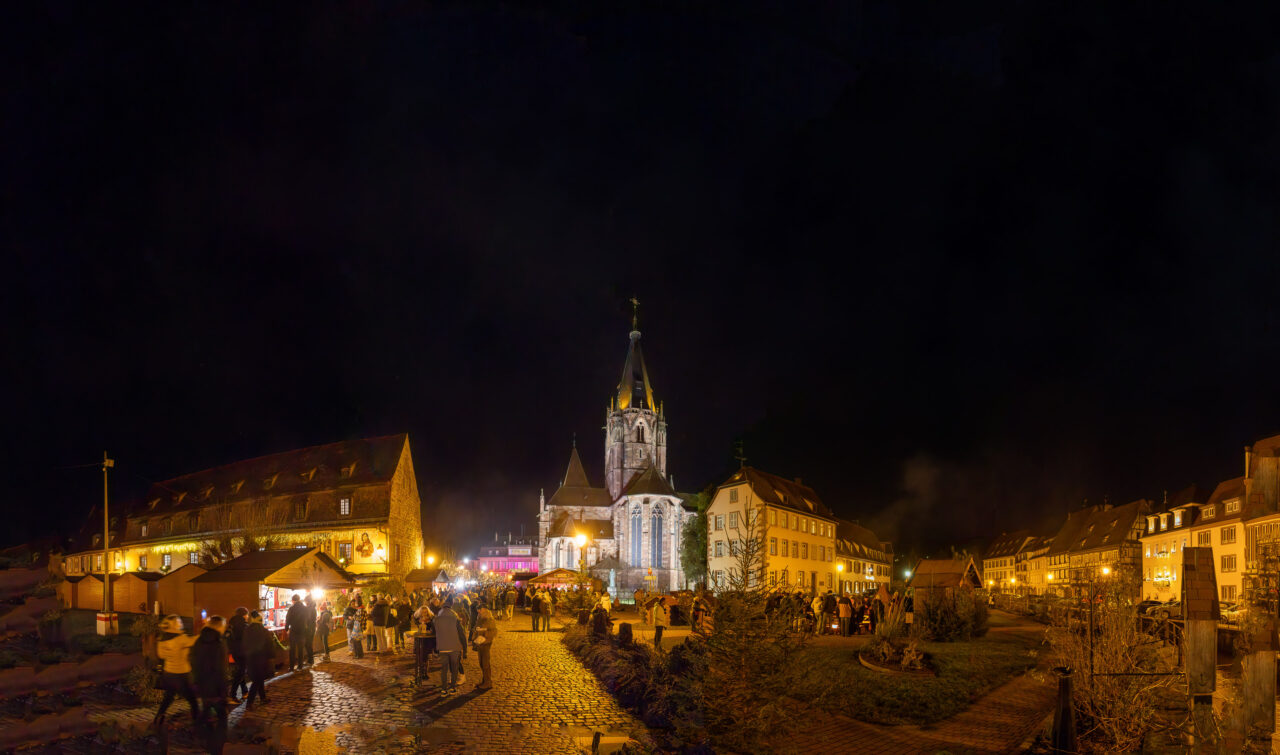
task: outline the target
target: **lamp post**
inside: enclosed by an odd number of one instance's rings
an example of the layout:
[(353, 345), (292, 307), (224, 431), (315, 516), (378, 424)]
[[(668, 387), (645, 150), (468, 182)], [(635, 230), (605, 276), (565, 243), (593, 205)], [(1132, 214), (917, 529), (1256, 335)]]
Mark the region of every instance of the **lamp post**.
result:
[(843, 562), (837, 564), (838, 580), (840, 584), (841, 592), (842, 595), (845, 594), (845, 589), (844, 582), (842, 576), (844, 570), (844, 566)]
[(103, 611), (97, 618), (96, 626), (98, 635), (116, 635), (117, 623), (117, 617), (112, 611), (110, 580), (110, 574), (112, 566), (110, 555), (110, 532), (108, 506), (108, 470), (114, 466), (114, 460), (110, 459), (104, 450), (102, 464), (103, 482)]
[(375, 557), (384, 564), (384, 573), (388, 573), (388, 565), (385, 557), (386, 553), (384, 546), (378, 545), (375, 549)]

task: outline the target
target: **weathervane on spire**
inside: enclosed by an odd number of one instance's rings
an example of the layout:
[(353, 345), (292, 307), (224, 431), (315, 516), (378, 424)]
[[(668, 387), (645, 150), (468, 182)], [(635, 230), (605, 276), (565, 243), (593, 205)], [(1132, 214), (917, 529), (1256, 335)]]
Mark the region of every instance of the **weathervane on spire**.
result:
[(633, 296), (629, 300), (633, 307), (633, 330), (638, 330), (638, 309), (639, 303), (637, 298)]

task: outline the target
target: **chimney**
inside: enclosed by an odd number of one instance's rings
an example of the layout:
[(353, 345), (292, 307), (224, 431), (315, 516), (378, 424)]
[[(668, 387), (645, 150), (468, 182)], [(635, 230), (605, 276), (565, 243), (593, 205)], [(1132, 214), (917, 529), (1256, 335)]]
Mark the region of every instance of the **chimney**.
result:
[(1244, 447), (1245, 463), (1244, 479), (1250, 479), (1250, 473), (1252, 454), (1251, 446), (1247, 445)]

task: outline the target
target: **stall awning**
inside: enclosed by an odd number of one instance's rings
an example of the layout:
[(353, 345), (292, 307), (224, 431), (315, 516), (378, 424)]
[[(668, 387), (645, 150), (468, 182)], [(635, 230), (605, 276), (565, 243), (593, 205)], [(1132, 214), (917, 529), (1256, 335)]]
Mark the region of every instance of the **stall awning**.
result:
[(338, 589), (349, 587), (355, 583), (353, 577), (328, 555), (313, 546), (306, 549), (259, 551), (248, 553), (224, 563), (190, 581), (197, 583), (236, 582), (250, 582), (291, 589), (304, 589), (315, 587)]

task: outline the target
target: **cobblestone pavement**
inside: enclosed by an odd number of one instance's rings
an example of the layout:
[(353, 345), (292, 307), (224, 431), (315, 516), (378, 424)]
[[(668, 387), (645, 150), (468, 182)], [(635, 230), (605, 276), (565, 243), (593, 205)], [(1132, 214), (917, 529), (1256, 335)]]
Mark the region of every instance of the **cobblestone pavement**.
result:
[[(476, 653), (469, 653), (463, 667), (468, 679), (458, 694), (443, 698), (438, 691), (438, 664), (431, 664), (432, 673), (423, 685), (413, 685), (411, 655), (368, 653), (357, 662), (345, 648), (333, 651), (331, 662), (318, 662), (314, 668), (277, 676), (267, 685), (268, 704), (247, 711), (243, 705), (231, 709), (229, 742), (252, 740), (257, 733), (295, 751), (298, 736), (329, 741), (352, 753), (409, 752), (455, 753), (577, 753), (589, 750), (593, 733), (601, 732), (605, 743), (622, 741), (629, 737), (648, 742), (648, 732), (642, 724), (621, 708), (596, 680), (561, 644), (561, 632), (532, 633), (520, 617), (499, 623), (500, 633), (492, 651), (493, 689), (480, 693), (472, 689), (481, 680)], [(122, 709), (103, 700), (86, 702), (92, 719), (127, 722), (140, 727), (151, 721), (155, 707)], [(177, 728), (171, 739), (172, 752), (197, 751), (185, 703), (176, 702), (169, 716)]]

